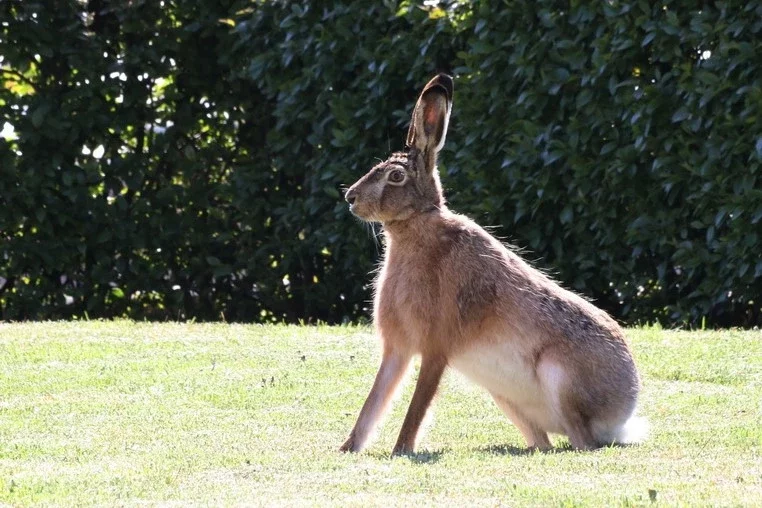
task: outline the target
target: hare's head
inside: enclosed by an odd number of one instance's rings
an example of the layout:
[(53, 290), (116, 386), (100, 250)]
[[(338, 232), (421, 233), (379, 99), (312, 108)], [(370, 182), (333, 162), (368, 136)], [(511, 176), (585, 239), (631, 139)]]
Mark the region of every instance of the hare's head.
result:
[(407, 138), (406, 151), (392, 154), (390, 158), (374, 167), (364, 176), (348, 189), (345, 196), (352, 212), (357, 216), (368, 221), (389, 222), (407, 219), (419, 213), (441, 207), (444, 201), (436, 167), (437, 154), (444, 145), (452, 103), (453, 81), (449, 75), (439, 74), (425, 86), (415, 106)]

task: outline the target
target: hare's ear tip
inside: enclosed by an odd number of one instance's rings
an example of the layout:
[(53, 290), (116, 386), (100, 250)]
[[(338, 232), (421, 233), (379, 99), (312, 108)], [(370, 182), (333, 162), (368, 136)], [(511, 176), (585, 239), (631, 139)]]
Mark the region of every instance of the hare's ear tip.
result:
[(444, 73), (439, 73), (436, 77), (436, 79), (440, 81), (440, 83), (450, 85), (452, 85), (453, 81), (453, 77), (448, 74)]
[(454, 82), (453, 77), (449, 75), (444, 73), (439, 73), (430, 81), (429, 86), (438, 85), (445, 89), (448, 95), (452, 97), (454, 86)]

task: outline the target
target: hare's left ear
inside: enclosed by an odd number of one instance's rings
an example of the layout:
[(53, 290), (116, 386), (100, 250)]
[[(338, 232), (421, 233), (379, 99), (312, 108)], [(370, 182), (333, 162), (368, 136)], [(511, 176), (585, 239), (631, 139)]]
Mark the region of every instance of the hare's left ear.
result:
[(436, 154), (444, 146), (452, 104), (453, 90), (453, 79), (445, 74), (439, 74), (428, 82), (421, 94), (414, 109), (406, 143), (409, 148), (415, 148), (430, 156)]

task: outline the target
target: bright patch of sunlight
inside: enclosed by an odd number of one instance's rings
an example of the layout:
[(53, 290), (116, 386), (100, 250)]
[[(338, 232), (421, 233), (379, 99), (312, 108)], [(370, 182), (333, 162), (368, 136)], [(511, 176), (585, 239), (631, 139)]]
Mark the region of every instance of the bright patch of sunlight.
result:
[(4, 138), (7, 141), (9, 141), (17, 139), (17, 135), (14, 126), (8, 122), (4, 122), (2, 130), (0, 130), (0, 138)]

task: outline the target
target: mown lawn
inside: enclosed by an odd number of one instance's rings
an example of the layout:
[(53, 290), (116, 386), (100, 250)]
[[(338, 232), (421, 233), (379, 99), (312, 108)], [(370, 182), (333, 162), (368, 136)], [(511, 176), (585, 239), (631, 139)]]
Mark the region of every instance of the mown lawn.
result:
[(686, 504), (707, 505), (762, 505), (762, 331), (679, 332), (632, 328), (628, 333), (645, 382), (639, 412), (650, 419), (653, 434), (644, 445), (577, 453), (565, 448), (566, 440), (556, 437), (557, 451), (545, 454), (525, 454), (521, 436), (483, 392), (452, 372), (447, 376), (435, 405), (435, 417), (417, 455), (389, 458), (413, 386), (410, 382), (369, 451), (346, 455), (336, 451), (351, 428), (374, 377), (380, 347), (367, 328), (183, 324), (146, 324), (121, 321), (20, 324), (0, 324), (0, 505), (75, 505), (194, 504), (411, 506), (416, 505), (527, 505), (548, 506)]

